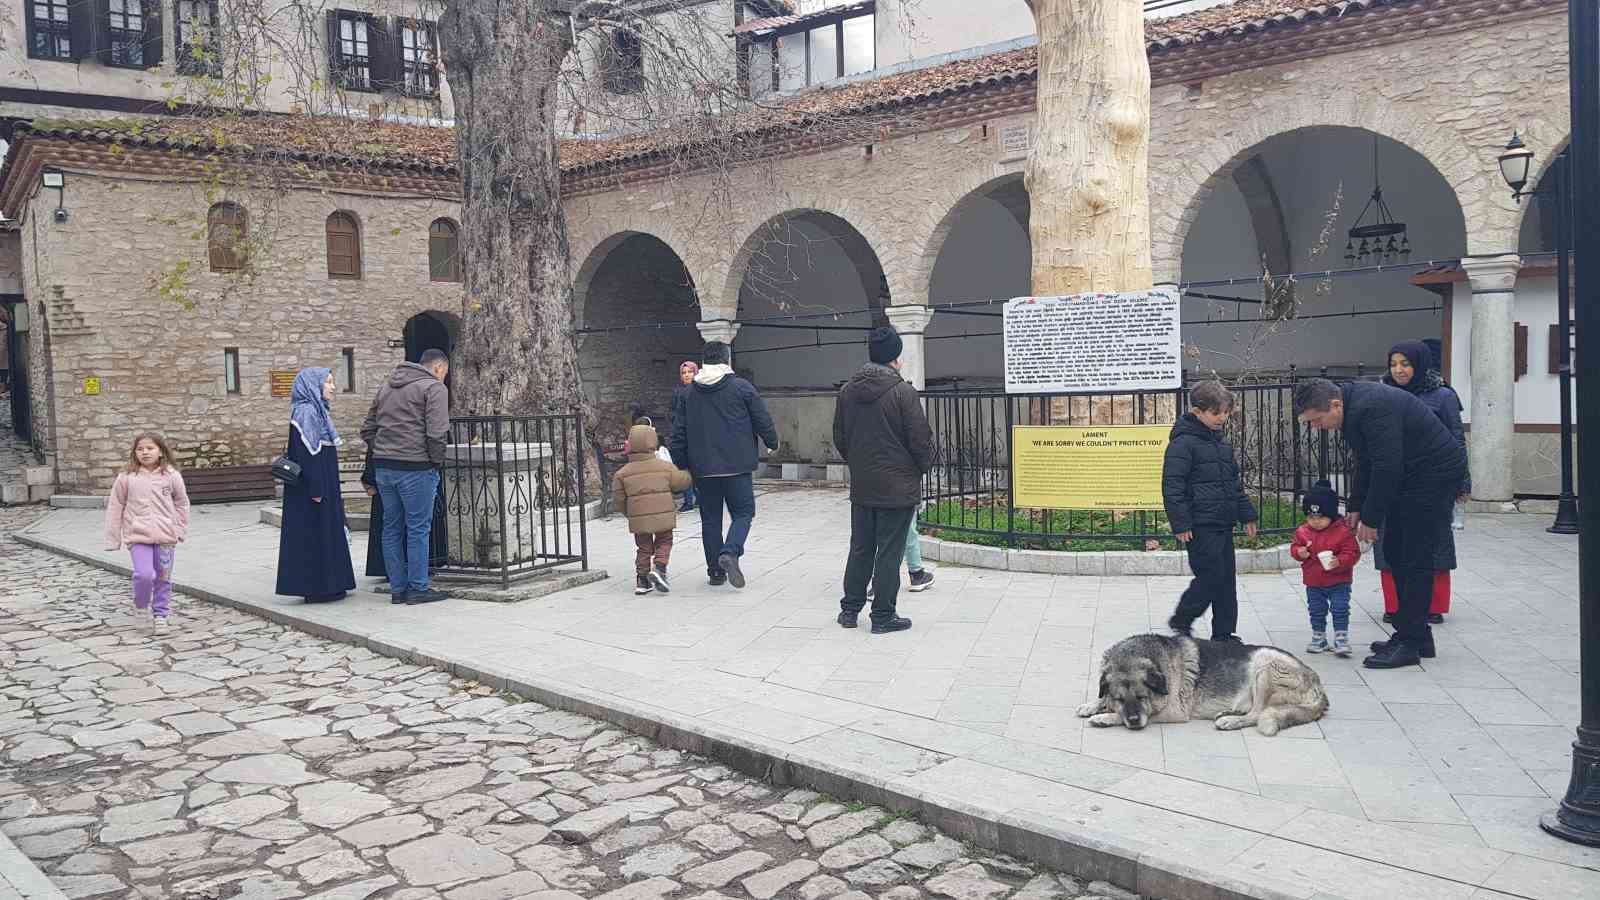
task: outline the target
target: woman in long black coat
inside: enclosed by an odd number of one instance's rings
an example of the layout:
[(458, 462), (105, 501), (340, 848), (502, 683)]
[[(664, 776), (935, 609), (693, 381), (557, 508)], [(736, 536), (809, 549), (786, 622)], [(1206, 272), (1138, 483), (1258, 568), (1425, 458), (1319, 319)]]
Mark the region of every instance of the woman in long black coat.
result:
[(335, 382), (330, 368), (306, 368), (298, 374), (293, 387), (287, 457), (302, 467), (298, 483), (285, 487), (276, 590), (277, 594), (304, 597), (309, 604), (341, 600), (355, 585), (339, 479), (337, 448), (342, 442), (328, 413)]
[[(1420, 341), (1405, 341), (1397, 344), (1390, 350), (1389, 371), (1382, 379), (1384, 383), (1413, 394), (1433, 411), (1465, 453), (1465, 430), (1460, 415), (1463, 407), (1456, 392), (1444, 383), (1426, 344)], [(1451, 588), (1450, 572), (1458, 566), (1453, 533), (1447, 533), (1440, 542), (1434, 558), (1435, 581), (1428, 617), (1430, 623), (1439, 625), (1450, 610)], [(1379, 571), (1385, 604), (1384, 621), (1392, 623), (1398, 608), (1398, 593), (1380, 541), (1374, 544), (1374, 564)], [(1471, 494), (1470, 472), (1464, 479), (1458, 491), (1463, 498)]]

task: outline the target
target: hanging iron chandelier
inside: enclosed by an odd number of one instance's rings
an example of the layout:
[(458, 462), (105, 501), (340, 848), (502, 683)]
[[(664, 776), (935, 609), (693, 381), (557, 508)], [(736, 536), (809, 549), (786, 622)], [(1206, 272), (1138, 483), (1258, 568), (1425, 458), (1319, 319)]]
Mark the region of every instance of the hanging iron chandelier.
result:
[[(1411, 252), (1406, 223), (1396, 221), (1383, 197), (1378, 156), (1378, 138), (1374, 135), (1374, 188), (1367, 204), (1356, 221), (1356, 225), (1349, 230), (1345, 258), (1352, 266), (1373, 264), (1384, 265), (1407, 261)], [(1373, 223), (1363, 224), (1369, 212), (1373, 213)]]

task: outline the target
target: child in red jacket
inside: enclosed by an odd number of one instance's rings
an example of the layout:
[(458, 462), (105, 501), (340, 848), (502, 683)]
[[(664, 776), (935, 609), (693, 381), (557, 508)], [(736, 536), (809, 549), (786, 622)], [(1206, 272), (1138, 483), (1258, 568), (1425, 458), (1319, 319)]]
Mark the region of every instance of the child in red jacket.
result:
[(1331, 607), (1334, 629), (1333, 653), (1347, 659), (1351, 654), (1348, 633), (1353, 572), (1361, 554), (1355, 534), (1338, 514), (1338, 498), (1328, 481), (1318, 481), (1302, 500), (1307, 522), (1296, 531), (1290, 550), (1292, 556), (1301, 561), (1313, 635), (1305, 650), (1309, 653), (1319, 653), (1331, 649), (1326, 637), (1326, 620)]

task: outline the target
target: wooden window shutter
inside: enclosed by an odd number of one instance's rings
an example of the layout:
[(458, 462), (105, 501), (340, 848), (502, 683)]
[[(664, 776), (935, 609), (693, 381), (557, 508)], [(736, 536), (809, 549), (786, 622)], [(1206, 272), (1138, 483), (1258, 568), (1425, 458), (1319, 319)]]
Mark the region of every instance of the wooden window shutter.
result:
[(158, 0), (143, 0), (143, 38), (142, 57), (145, 68), (153, 68), (163, 63), (164, 53), (164, 38), (162, 12), (162, 3)]
[(242, 268), (244, 253), (242, 244), (246, 236), (247, 221), (244, 209), (236, 203), (225, 202), (213, 205), (208, 216), (208, 256), (211, 271), (218, 272), (236, 271)]
[(339, 14), (337, 10), (329, 10), (326, 14), (326, 31), (329, 83), (336, 86), (343, 87), (343, 76), (341, 60), (341, 50), (339, 24)]
[(397, 19), (374, 16), (368, 19), (370, 60), (372, 88), (378, 91), (394, 91), (399, 89), (401, 78), (400, 52), (399, 48), (400, 32)]
[(1514, 324), (1514, 380), (1520, 380), (1528, 371), (1528, 328), (1525, 324), (1518, 322)]
[(1551, 323), (1548, 327), (1547, 356), (1547, 373), (1553, 375), (1560, 375), (1560, 356), (1561, 340), (1560, 325)]
[(340, 211), (329, 215), (326, 228), (328, 272), (330, 278), (361, 279), (361, 259), (359, 227), (353, 215)]
[(69, 9), (69, 19), (71, 59), (82, 60), (94, 58), (97, 52), (97, 35), (103, 34), (105, 28), (104, 23), (109, 14), (105, 0), (72, 0)]

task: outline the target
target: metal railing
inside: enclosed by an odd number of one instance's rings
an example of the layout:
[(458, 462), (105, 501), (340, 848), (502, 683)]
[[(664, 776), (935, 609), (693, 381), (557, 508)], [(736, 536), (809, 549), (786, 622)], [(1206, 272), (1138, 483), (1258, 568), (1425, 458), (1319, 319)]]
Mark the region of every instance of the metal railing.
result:
[(442, 489), (447, 538), (444, 561), (434, 570), (443, 577), (509, 586), (511, 582), (560, 566), (577, 563), (588, 570), (585, 504), (585, 445), (580, 414), (549, 416), (494, 416), (453, 418), (442, 473)]
[[(923, 397), (934, 436), (935, 465), (924, 482), (922, 510), (917, 521), (925, 533), (948, 533), (959, 540), (1000, 546), (1033, 549), (1130, 550), (1175, 546), (1163, 512), (1137, 510), (1037, 509), (1018, 506), (1012, 500), (1011, 439), (1014, 426), (1168, 425), (1189, 408), (1187, 389), (1163, 391), (1093, 394), (926, 393)], [(1223, 431), (1233, 447), (1246, 493), (1259, 511), (1261, 532), (1269, 538), (1293, 532), (1302, 519), (1298, 501), (1318, 478), (1328, 478), (1342, 497), (1347, 495), (1354, 469), (1340, 434), (1314, 431), (1294, 418), (1292, 383), (1232, 386), (1236, 405)]]

